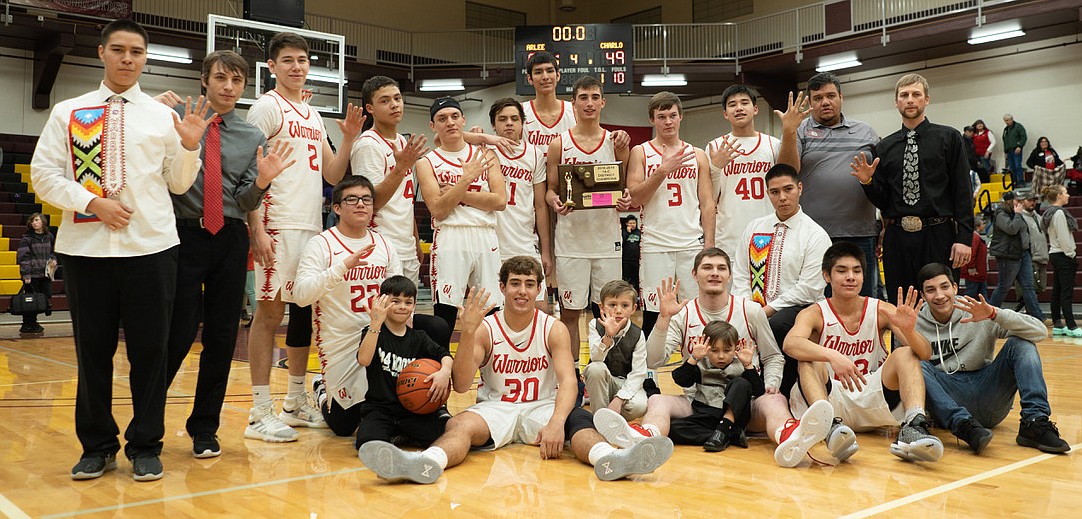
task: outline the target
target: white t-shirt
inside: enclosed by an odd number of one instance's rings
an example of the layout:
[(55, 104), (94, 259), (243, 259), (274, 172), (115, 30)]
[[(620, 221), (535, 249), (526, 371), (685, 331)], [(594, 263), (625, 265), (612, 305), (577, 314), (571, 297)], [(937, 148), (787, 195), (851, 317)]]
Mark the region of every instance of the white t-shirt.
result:
[[(364, 238), (356, 239), (345, 236), (335, 226), (309, 239), (301, 258), (294, 287), (294, 297), (298, 304), (312, 304), (313, 335), (328, 393), (345, 409), (364, 400), (367, 389), (367, 381), (364, 368), (355, 360), (363, 330), (371, 322), (367, 309), (379, 292), (380, 285), (387, 277), (402, 273), (401, 264), (395, 250), (383, 236), (376, 232), (369, 231)], [(375, 248), (362, 260), (368, 263), (347, 270), (343, 260), (350, 255), (374, 242)]]
[[(583, 258), (588, 259), (621, 258), (622, 238), (618, 214), (615, 208), (609, 209), (583, 209), (579, 208), (564, 216), (557, 216), (555, 232), (555, 253), (557, 257)], [(584, 150), (576, 143), (569, 130), (561, 133), (562, 149), (558, 164), (616, 163), (614, 143), (608, 131), (604, 129), (600, 144), (594, 150)]]
[[(889, 354), (884, 346), (879, 328), (878, 315), (879, 300), (865, 297), (864, 310), (857, 330), (853, 333), (846, 329), (841, 319), (834, 310), (828, 298), (817, 303), (823, 319), (819, 345), (837, 351), (854, 362), (863, 375), (872, 374), (880, 368)], [(828, 372), (833, 379), (838, 380), (831, 366), (827, 363)]]
[(500, 148), (495, 148), (507, 186), (507, 204), (505, 209), (497, 214), (497, 232), (501, 257), (506, 258), (521, 255), (536, 255), (537, 251), (536, 216), (534, 186), (546, 182), (546, 169), (545, 160), (540, 148), (527, 143), (523, 143), (513, 156), (507, 156)]
[[(731, 133), (726, 137), (733, 142), (742, 150), (741, 155), (725, 166), (722, 174), (711, 174), (717, 209), (715, 245), (731, 256), (740, 244), (739, 240), (745, 228), (754, 219), (774, 211), (766, 192), (765, 174), (776, 163), (780, 149), (781, 141), (775, 137), (757, 132), (755, 137), (733, 137)], [(722, 137), (707, 143), (707, 157), (721, 146)]]
[[(400, 256), (413, 255), (416, 243), (413, 232), (414, 222), (415, 182), (412, 167), (407, 173), (390, 199), (373, 217), (370, 227), (377, 231), (393, 244)], [(400, 134), (392, 141), (388, 141), (372, 128), (362, 133), (354, 142), (351, 152), (351, 166), (354, 175), (363, 175), (375, 185), (382, 183), (394, 167), (396, 163), (391, 143), (401, 150), (407, 145), (407, 140)]]
[(558, 379), (546, 339), (556, 319), (536, 309), (531, 324), (517, 333), (506, 324), (503, 310), (485, 317), (482, 323), (488, 331), (492, 344), (490, 355), (480, 367), (480, 381), (477, 391), (477, 402), (500, 401), (522, 403), (555, 399)]
[[(661, 252), (695, 250), (701, 249), (705, 243), (701, 223), (698, 192), (699, 172), (698, 161), (685, 165), (670, 173), (642, 208), (640, 214), (641, 241), (640, 245), (642, 252)], [(662, 152), (655, 147), (651, 141), (641, 144), (644, 154), (644, 180), (649, 178), (660, 166), (662, 161)], [(686, 143), (682, 143), (684, 151), (691, 146)]]
[(323, 162), (323, 146), (327, 131), (322, 118), (315, 109), (304, 103), (292, 103), (275, 90), (271, 90), (260, 97), (248, 111), (247, 122), (259, 128), (267, 137), (269, 148), (282, 139), (292, 146), (295, 164), (282, 172), (272, 183), (264, 198), (260, 213), (265, 226), (271, 229), (297, 229), (318, 232), (322, 230), (323, 182), (322, 172)]
[[(483, 147), (468, 144), (462, 149), (455, 152), (450, 152), (440, 148), (434, 149), (424, 156), (422, 160), (427, 160), (431, 166), (438, 184), (456, 184), (463, 175), (463, 164), (475, 159), (478, 154), (483, 153)], [(444, 219), (440, 220), (433, 218), (434, 227), (453, 226), (470, 226), (496, 228), (496, 213), (459, 203)], [(490, 192), (488, 182), (488, 174), (486, 170), (469, 186), (468, 191), (475, 192)]]

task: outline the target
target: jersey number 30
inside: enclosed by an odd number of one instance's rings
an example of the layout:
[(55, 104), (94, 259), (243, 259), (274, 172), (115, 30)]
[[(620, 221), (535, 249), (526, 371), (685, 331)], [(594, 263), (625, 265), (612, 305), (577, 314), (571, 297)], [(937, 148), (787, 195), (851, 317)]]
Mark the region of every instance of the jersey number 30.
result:
[(519, 403), (536, 401), (538, 399), (539, 387), (539, 379), (535, 376), (522, 379), (505, 379), (506, 392), (502, 398), (502, 401)]

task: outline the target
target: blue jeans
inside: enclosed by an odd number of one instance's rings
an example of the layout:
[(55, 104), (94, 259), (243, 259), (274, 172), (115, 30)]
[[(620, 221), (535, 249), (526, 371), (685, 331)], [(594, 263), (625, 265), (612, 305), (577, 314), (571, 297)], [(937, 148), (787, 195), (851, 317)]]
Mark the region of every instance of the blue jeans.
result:
[(1016, 279), (1022, 286), (1022, 297), (1029, 315), (1043, 321), (1045, 317), (1038, 304), (1034, 286), (1032, 256), (1029, 251), (1024, 251), (1021, 260), (1002, 260), (997, 257), (997, 264), (999, 271), (997, 286), (988, 302), (994, 306), (1001, 307), (1002, 303)]
[[(851, 242), (859, 246), (865, 255), (866, 263), (864, 274), (863, 285), (860, 294), (867, 297), (877, 297), (876, 289), (879, 282), (879, 278), (878, 259), (876, 255), (876, 250), (877, 236), (870, 236), (868, 237), (843, 237), (831, 238), (832, 244), (844, 241)], [(826, 297), (831, 297), (831, 289), (828, 283), (825, 289)], [(888, 299), (897, 296), (893, 294), (888, 294)]]
[(1043, 374), (1041, 360), (1034, 343), (1017, 337), (1010, 337), (990, 364), (976, 371), (961, 371), (951, 374), (945, 373), (929, 361), (921, 361), (926, 390), (926, 403), (937, 425), (954, 431), (958, 424), (965, 419), (974, 418), (984, 427), (993, 427), (1003, 421), (1009, 413), (1016, 393), (1020, 393), (1021, 415), (1022, 420), (1051, 415), (1047, 389)]
[(987, 299), (988, 295), (987, 288), (987, 283), (978, 281), (966, 280), (965, 285), (964, 295), (977, 299), (978, 295), (983, 296)]
[(1011, 178), (1015, 188), (1021, 187), (1024, 183), (1024, 170), (1022, 164), (1022, 160), (1021, 153), (1012, 149), (1005, 151), (1007, 166), (1011, 173)]

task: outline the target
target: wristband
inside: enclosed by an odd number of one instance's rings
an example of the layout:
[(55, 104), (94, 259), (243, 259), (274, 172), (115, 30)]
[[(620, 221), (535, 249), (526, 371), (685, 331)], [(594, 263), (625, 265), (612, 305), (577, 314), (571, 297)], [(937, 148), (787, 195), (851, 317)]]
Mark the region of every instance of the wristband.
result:
[(998, 311), (994, 306), (993, 309), (991, 316), (987, 319), (994, 321), (998, 314)]
[(870, 185), (870, 184), (872, 181), (872, 177), (869, 177), (868, 181), (867, 182), (861, 181), (860, 182), (858, 178), (858, 182), (862, 185)]

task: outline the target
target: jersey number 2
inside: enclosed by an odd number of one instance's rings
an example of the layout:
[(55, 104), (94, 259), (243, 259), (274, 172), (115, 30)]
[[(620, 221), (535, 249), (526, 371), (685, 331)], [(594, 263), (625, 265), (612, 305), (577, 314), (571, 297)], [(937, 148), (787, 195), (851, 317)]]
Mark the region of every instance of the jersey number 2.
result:
[(309, 160), (312, 171), (319, 172), (320, 170), (319, 166), (317, 162), (318, 154), (316, 145), (312, 144), (308, 144), (307, 147), (310, 154)]

